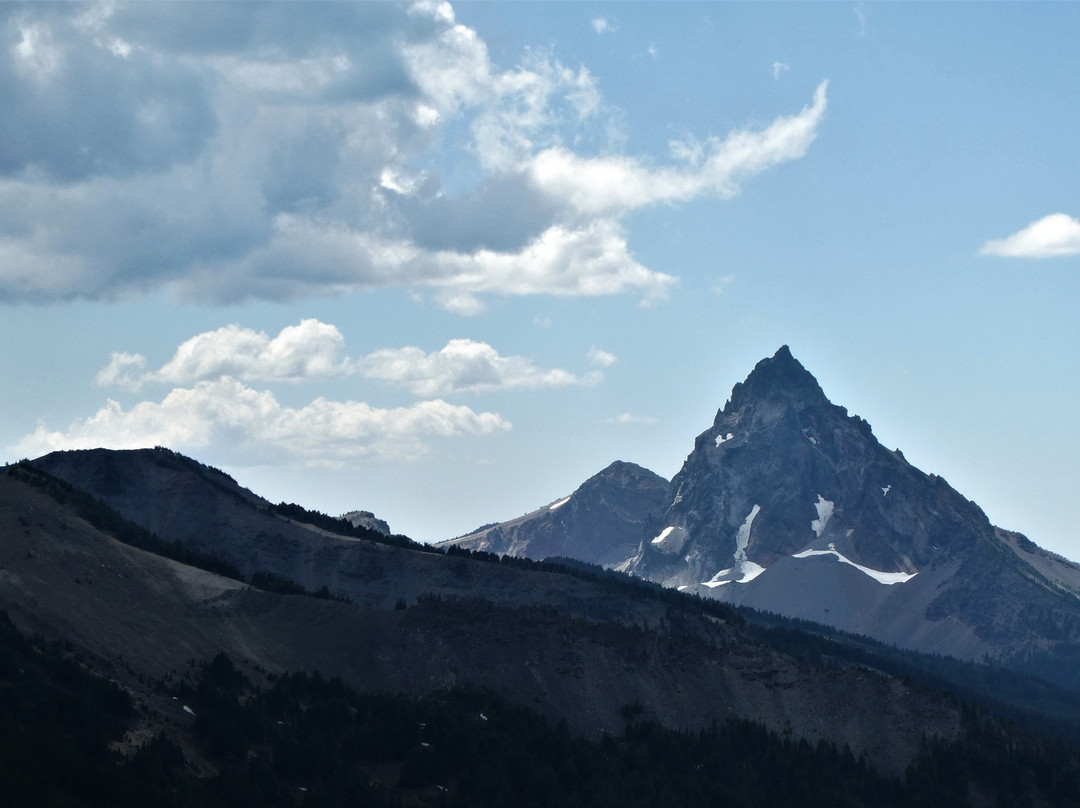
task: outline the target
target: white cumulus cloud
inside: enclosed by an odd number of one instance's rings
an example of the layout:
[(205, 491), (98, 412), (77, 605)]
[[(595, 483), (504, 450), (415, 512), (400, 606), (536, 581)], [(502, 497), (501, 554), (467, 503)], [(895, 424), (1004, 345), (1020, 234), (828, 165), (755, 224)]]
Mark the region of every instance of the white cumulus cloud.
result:
[(978, 252), (982, 255), (1028, 258), (1044, 258), (1061, 256), (1080, 255), (1080, 220), (1063, 213), (1055, 213), (1033, 222), (1023, 229), (1003, 239), (987, 241)]
[[(225, 303), (254, 299), (282, 300), (387, 287), (421, 290), (452, 311), (476, 315), (488, 295), (636, 295), (648, 302), (663, 299), (675, 279), (640, 263), (628, 245), (627, 215), (641, 206), (683, 202), (705, 194), (729, 198), (752, 175), (805, 154), (825, 113), (825, 84), (820, 86), (810, 107), (764, 126), (704, 139), (699, 157), (669, 165), (621, 152), (620, 114), (605, 105), (598, 81), (585, 66), (570, 68), (544, 49), (528, 49), (517, 65), (496, 65), (479, 33), (458, 21), (448, 2), (413, 3), (23, 4), (0, 16), (0, 35), (10, 46), (0, 57), (6, 134), (0, 146), (0, 302), (46, 302), (76, 298), (106, 299), (167, 289), (183, 300)], [(141, 372), (133, 359), (119, 357), (117, 379)]]
[[(334, 325), (307, 318), (274, 335), (233, 324), (195, 335), (181, 344), (166, 363), (153, 370), (143, 353), (116, 352), (96, 376), (98, 385), (137, 392), (150, 383), (172, 387), (161, 400), (143, 400), (126, 407), (111, 399), (95, 413), (59, 430), (43, 423), (9, 450), (26, 457), (54, 450), (93, 447), (124, 448), (163, 445), (183, 451), (199, 450), (209, 446), (244, 463), (299, 460), (305, 463), (334, 464), (365, 456), (409, 458), (426, 452), (428, 438), (491, 434), (511, 429), (510, 423), (496, 412), (476, 412), (468, 407), (449, 404), (439, 397), (456, 394), (539, 389), (596, 384), (603, 378), (599, 369), (579, 374), (557, 368), (540, 367), (530, 358), (517, 355), (503, 356), (490, 344), (469, 339), (451, 339), (442, 349), (429, 353), (418, 347), (384, 348), (355, 359), (347, 353), (343, 334)], [(334, 401), (321, 396), (300, 408), (281, 404), (273, 391), (254, 384), (311, 383), (355, 375), (404, 386), (422, 400), (411, 405), (386, 409), (358, 401)], [(587, 354), (592, 363), (606, 368), (616, 361), (615, 355), (594, 347)]]
[(513, 390), (529, 390), (597, 383), (601, 376), (596, 372), (577, 375), (565, 370), (540, 368), (530, 359), (520, 356), (502, 356), (489, 344), (468, 339), (454, 339), (438, 351), (429, 353), (417, 347), (377, 350), (359, 361), (363, 373), (366, 377), (407, 386), (415, 395), (428, 396)]
[(369, 455), (409, 459), (425, 452), (427, 438), (489, 434), (509, 430), (511, 425), (497, 413), (478, 412), (440, 400), (425, 400), (408, 407), (381, 409), (357, 401), (332, 401), (321, 397), (298, 409), (282, 405), (270, 391), (254, 389), (230, 377), (212, 381), (201, 381), (191, 387), (173, 389), (160, 401), (143, 401), (126, 410), (112, 399), (92, 416), (72, 422), (66, 430), (51, 430), (43, 423), (12, 448), (19, 456), (36, 456), (54, 450), (103, 447), (121, 449), (163, 445), (186, 452), (211, 446), (242, 464), (285, 460), (322, 464), (348, 461)]
[[(96, 376), (97, 385), (135, 391), (150, 383), (189, 386), (202, 382), (234, 380), (244, 383), (282, 383), (315, 382), (345, 377), (359, 372), (363, 377), (404, 385), (419, 397), (505, 390), (525, 390), (598, 383), (603, 376), (596, 371), (578, 375), (565, 370), (539, 368), (532, 359), (522, 356), (503, 356), (489, 344), (468, 339), (452, 339), (441, 350), (428, 353), (417, 347), (385, 348), (355, 360), (346, 353), (344, 337), (336, 326), (307, 318), (297, 325), (285, 327), (275, 336), (234, 324), (198, 334), (182, 343), (171, 358), (157, 370), (148, 370), (146, 356), (137, 353), (113, 352), (110, 361)], [(594, 347), (587, 354), (592, 363), (606, 368), (616, 361), (615, 355)]]
[(345, 339), (337, 327), (314, 319), (304, 319), (297, 325), (283, 328), (277, 336), (271, 337), (265, 333), (233, 324), (195, 336), (181, 344), (172, 358), (156, 371), (145, 372), (146, 358), (139, 354), (113, 353), (110, 363), (97, 376), (98, 385), (136, 389), (149, 382), (187, 385), (200, 381), (232, 377), (245, 382), (260, 381), (317, 381), (349, 375), (355, 369), (351, 360), (344, 355)]

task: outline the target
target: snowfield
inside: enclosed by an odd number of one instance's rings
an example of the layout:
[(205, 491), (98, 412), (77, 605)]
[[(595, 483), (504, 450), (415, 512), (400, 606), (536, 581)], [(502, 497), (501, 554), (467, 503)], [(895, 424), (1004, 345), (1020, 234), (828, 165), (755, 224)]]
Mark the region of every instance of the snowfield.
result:
[[(752, 527), (754, 520), (761, 511), (760, 505), (755, 504), (737, 532), (736, 539), (736, 550), (734, 556), (735, 566), (719, 571), (712, 579), (702, 584), (710, 588), (714, 588), (731, 582), (746, 583), (752, 580), (765, 571), (765, 567), (748, 560), (746, 553)], [(733, 577), (737, 572), (739, 577)]]
[(811, 520), (811, 528), (819, 539), (823, 534), (834, 513), (834, 502), (824, 499), (821, 494), (817, 494), (817, 503), (813, 503), (819, 517), (815, 520)]
[(661, 545), (674, 529), (674, 526), (668, 526), (650, 542), (654, 545)]
[(880, 583), (887, 585), (892, 585), (908, 581), (919, 573), (889, 572), (875, 570), (856, 563), (852, 561), (837, 551), (834, 544), (830, 543), (827, 550), (818, 550), (808, 549), (794, 555), (791, 557), (800, 559), (815, 556), (833, 555), (841, 562), (852, 566)]

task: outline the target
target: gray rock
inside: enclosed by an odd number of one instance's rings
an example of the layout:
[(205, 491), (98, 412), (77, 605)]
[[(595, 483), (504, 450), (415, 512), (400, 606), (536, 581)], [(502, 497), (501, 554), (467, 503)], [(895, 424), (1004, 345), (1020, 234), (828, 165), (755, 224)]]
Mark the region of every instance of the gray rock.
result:
[(378, 518), (370, 511), (352, 511), (344, 514), (340, 517), (355, 527), (361, 527), (372, 530), (387, 536), (391, 535), (390, 527), (386, 521)]

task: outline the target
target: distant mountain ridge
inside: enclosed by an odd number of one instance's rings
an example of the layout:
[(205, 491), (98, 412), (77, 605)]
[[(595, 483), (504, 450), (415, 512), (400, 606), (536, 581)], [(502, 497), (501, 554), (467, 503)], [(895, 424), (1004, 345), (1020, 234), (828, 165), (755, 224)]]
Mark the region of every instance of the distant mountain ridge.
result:
[(53, 501), (18, 467), (0, 475), (0, 606), (21, 628), (69, 643), (91, 666), (120, 682), (149, 704), (147, 719), (159, 723), (179, 709), (154, 695), (151, 683), (226, 651), (258, 678), (300, 668), (342, 678), (360, 687), (420, 694), (461, 685), (485, 687), (565, 721), (575, 731), (594, 737), (623, 728), (627, 706), (669, 727), (692, 729), (739, 716), (796, 737), (849, 745), (886, 772), (899, 773), (919, 752), (924, 733), (955, 739), (961, 727), (955, 704), (931, 694), (917, 695), (897, 678), (818, 667), (751, 637), (735, 614), (718, 605), (711, 611), (679, 596), (622, 580), (574, 576), (535, 565), (479, 561), (457, 547), (445, 552), (338, 535), (272, 513), (265, 502), (215, 471), (166, 450), (88, 450), (47, 456), (33, 464), (54, 467), (80, 491), (96, 490), (166, 541), (184, 539), (238, 566), (245, 578), (260, 570), (300, 583), (310, 591), (326, 586), (352, 603), (267, 591), (121, 543), (93, 526), (61, 501)]

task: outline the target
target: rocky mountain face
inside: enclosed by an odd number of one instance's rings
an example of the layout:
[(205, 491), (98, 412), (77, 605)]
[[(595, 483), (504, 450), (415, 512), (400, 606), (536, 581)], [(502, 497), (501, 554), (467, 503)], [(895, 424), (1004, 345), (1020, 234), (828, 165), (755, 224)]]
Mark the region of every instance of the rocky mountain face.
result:
[(443, 542), (441, 546), (453, 546), (539, 560), (552, 557), (568, 557), (603, 566), (613, 566), (621, 563), (637, 552), (647, 519), (661, 509), (667, 501), (669, 482), (655, 473), (631, 463), (617, 461), (589, 479), (570, 495), (540, 508), (517, 519), (481, 528), (465, 536)]
[(630, 569), (673, 586), (700, 585), (715, 588), (734, 582), (748, 582), (779, 559), (805, 552), (837, 553), (898, 582), (937, 562), (961, 554), (992, 530), (983, 512), (936, 477), (925, 475), (906, 462), (901, 454), (884, 449), (874, 438), (868, 423), (829, 402), (813, 376), (785, 348), (758, 364), (744, 383), (736, 385), (727, 404), (717, 415), (711, 428), (696, 438), (694, 449), (672, 483), (672, 497), (661, 517), (662, 531), (645, 543)]
[(1054, 643), (1080, 641), (1080, 567), (1042, 551), (1024, 537), (995, 529), (978, 506), (964, 498), (939, 477), (926, 474), (877, 442), (868, 423), (829, 401), (814, 378), (785, 347), (758, 364), (717, 415), (712, 426), (696, 439), (693, 451), (672, 482), (670, 500), (658, 518), (656, 534), (644, 537), (638, 553), (622, 567), (637, 575), (700, 594), (820, 622), (907, 647), (969, 658), (1017, 659)]

